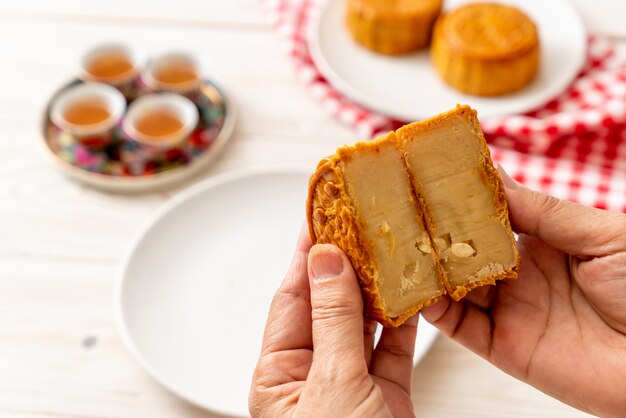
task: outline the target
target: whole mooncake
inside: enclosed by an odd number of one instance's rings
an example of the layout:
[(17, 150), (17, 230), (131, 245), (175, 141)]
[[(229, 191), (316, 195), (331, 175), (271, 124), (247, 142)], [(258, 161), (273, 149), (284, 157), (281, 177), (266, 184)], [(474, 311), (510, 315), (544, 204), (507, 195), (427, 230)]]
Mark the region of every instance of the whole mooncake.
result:
[(436, 23), (434, 31), (431, 52), (432, 61), (441, 78), (450, 86), (464, 93), (482, 96), (496, 96), (514, 92), (523, 88), (533, 80), (538, 70), (540, 58), (540, 45), (536, 26), (528, 16), (515, 7), (493, 3), (473, 3), (461, 7), (441, 16)]
[(347, 13), (346, 18), (347, 26), (354, 40), (363, 46), (375, 52), (390, 55), (404, 54), (420, 50), (428, 46), (430, 41), (433, 25), (441, 10), (442, 0), (347, 0)]
[(474, 110), (466, 106), (460, 107), (431, 119), (408, 125), (379, 139), (341, 148), (332, 156), (322, 161), (310, 181), (307, 209), (310, 234), (313, 242), (334, 244), (344, 251), (354, 267), (362, 290), (366, 314), (386, 326), (398, 326), (425, 306), (432, 304), (446, 293), (456, 300), (463, 298), (471, 289), (516, 276), (519, 268), (519, 255), (510, 225), (502, 181), (494, 167)]

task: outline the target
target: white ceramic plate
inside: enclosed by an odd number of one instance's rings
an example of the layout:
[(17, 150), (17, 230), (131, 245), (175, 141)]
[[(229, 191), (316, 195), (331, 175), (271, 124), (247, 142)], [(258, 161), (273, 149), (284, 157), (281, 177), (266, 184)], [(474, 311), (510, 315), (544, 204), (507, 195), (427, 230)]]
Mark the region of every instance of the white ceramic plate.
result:
[[(247, 399), (252, 373), (258, 357), (265, 321), (272, 297), (289, 265), (299, 230), (303, 222), (308, 176), (304, 171), (291, 169), (229, 174), (210, 179), (187, 190), (174, 198), (162, 208), (135, 242), (123, 262), (115, 296), (115, 307), (120, 331), (127, 346), (136, 359), (155, 379), (180, 396), (204, 408), (229, 415), (248, 416)], [(416, 363), (422, 358), (437, 336), (437, 331), (425, 321), (421, 321), (415, 359)]]
[[(537, 77), (533, 83), (517, 93), (497, 98), (483, 98), (462, 94), (446, 86), (439, 78), (431, 65), (428, 50), (402, 57), (390, 57), (373, 53), (353, 42), (344, 24), (344, 1), (330, 0), (323, 3), (311, 19), (308, 34), (310, 50), (314, 61), (322, 73), (334, 87), (358, 103), (392, 117), (407, 121), (419, 120), (450, 109), (457, 103), (467, 104), (479, 110), (479, 116), (483, 119), (525, 112), (544, 104), (564, 90), (575, 77), (584, 64), (586, 47), (586, 32), (581, 20), (569, 3), (564, 0), (500, 0), (518, 7), (529, 15), (536, 23), (539, 29), (542, 48), (541, 67)], [(466, 0), (446, 0), (445, 5), (449, 9), (471, 1)]]

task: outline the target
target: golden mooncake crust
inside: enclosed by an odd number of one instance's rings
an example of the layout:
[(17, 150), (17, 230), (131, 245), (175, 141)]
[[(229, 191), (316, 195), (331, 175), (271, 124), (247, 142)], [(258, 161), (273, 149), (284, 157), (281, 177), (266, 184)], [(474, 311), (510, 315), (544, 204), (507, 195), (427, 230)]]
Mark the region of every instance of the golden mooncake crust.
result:
[(442, 0), (347, 0), (346, 22), (348, 30), (355, 41), (365, 47), (375, 52), (390, 55), (396, 55), (414, 52), (427, 47), (430, 42), (433, 25), (441, 10)]
[(540, 58), (540, 46), (537, 28), (530, 18), (515, 7), (492, 3), (474, 3), (459, 8), (439, 18), (433, 31), (432, 62), (440, 76), (447, 84), (462, 92), (482, 96), (495, 96), (514, 92), (529, 84), (534, 78), (538, 70)]

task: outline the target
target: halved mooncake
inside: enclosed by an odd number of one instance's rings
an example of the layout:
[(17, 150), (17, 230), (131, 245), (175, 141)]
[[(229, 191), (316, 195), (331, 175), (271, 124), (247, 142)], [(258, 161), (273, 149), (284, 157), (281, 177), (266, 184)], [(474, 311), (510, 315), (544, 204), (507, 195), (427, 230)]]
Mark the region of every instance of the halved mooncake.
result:
[(410, 53), (427, 47), (430, 41), (433, 25), (441, 10), (442, 0), (347, 0), (346, 24), (353, 38), (356, 42), (373, 51), (384, 54), (393, 55)]
[(424, 218), (416, 197), (413, 192), (402, 154), (394, 133), (390, 133), (387, 137), (342, 148), (333, 156), (321, 162), (311, 180), (309, 191), (308, 215), (310, 231), (314, 243), (334, 243), (347, 254), (359, 278), (368, 315), (388, 325), (399, 324), (423, 307), (435, 302), (444, 292), (441, 268), (424, 224)]
[(366, 314), (387, 326), (398, 326), (422, 308), (436, 302), (444, 293), (459, 301), (470, 289), (510, 277), (516, 277), (519, 266), (519, 257), (509, 221), (503, 185), (493, 165), (474, 111), (467, 106), (459, 107), (434, 118), (408, 125), (379, 139), (341, 148), (332, 156), (322, 161), (310, 181), (307, 207), (309, 227), (313, 242), (335, 244), (345, 252), (353, 265), (363, 292)]
[(482, 96), (493, 96), (507, 94), (518, 90), (529, 84), (534, 78), (538, 70), (540, 58), (540, 46), (537, 28), (528, 16), (515, 7), (494, 3), (472, 3), (458, 8), (441, 16), (436, 23), (434, 31), (431, 52), (432, 61), (441, 78), (450, 86), (462, 92)]

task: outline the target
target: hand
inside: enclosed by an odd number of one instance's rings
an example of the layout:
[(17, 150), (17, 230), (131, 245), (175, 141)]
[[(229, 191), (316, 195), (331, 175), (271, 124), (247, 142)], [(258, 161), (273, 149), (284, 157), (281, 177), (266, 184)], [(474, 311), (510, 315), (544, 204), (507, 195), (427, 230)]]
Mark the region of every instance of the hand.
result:
[(392, 417), (401, 418), (414, 416), (410, 393), (412, 378), (414, 347), (418, 317), (414, 317), (398, 328), (385, 328), (375, 351), (373, 345), (376, 322), (364, 319), (361, 293), (353, 270), (346, 256), (338, 248), (328, 245), (317, 245), (311, 248), (308, 232), (302, 231), (291, 267), (274, 298), (267, 321), (261, 354), (254, 374), (249, 401), (250, 412), (253, 418), (294, 417)]
[(424, 317), (442, 331), (509, 374), (574, 407), (597, 415), (626, 417), (626, 215), (602, 211), (559, 200), (524, 188), (503, 173), (513, 228), (521, 235), (518, 245), (522, 259), (519, 279), (499, 282), (497, 286), (473, 290), (462, 302), (456, 303), (447, 298), (422, 312)]

